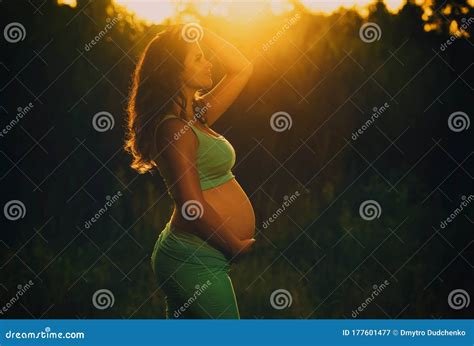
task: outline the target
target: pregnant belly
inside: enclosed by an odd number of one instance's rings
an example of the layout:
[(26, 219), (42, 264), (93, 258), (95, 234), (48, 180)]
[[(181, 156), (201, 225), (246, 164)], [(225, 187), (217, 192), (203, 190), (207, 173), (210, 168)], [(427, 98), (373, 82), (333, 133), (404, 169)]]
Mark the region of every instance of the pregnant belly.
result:
[[(255, 233), (255, 217), (253, 208), (246, 194), (243, 190), (238, 182), (233, 178), (225, 183), (213, 188), (202, 191), (205, 200), (225, 222), (225, 228), (231, 230), (236, 237), (242, 240), (252, 238)], [(185, 230), (192, 226), (175, 207), (172, 218), (172, 223), (178, 227)]]
[(203, 196), (207, 203), (212, 206), (221, 217), (226, 220), (225, 227), (229, 229), (240, 239), (248, 239), (253, 237), (255, 233), (255, 217), (253, 208), (246, 194), (236, 179), (231, 179), (225, 183), (214, 188), (203, 191)]

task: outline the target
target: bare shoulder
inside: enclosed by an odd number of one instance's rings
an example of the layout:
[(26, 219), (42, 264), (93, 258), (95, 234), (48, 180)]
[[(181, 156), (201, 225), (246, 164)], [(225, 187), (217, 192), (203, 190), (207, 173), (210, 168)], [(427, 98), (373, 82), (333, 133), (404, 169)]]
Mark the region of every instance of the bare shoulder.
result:
[(187, 124), (185, 120), (177, 117), (173, 117), (165, 120), (160, 123), (155, 130), (155, 142), (158, 153), (167, 154), (173, 154), (177, 151), (184, 153), (194, 152), (197, 147), (198, 141), (196, 136)]
[(199, 200), (203, 197), (200, 194), (200, 183), (199, 176), (196, 165), (196, 156), (198, 144), (198, 140), (194, 132), (187, 124), (185, 120), (178, 118), (170, 118), (163, 121), (156, 129), (155, 140), (157, 144), (157, 148), (156, 163), (161, 175), (165, 180), (171, 195), (178, 205), (182, 205), (186, 201), (192, 199)]

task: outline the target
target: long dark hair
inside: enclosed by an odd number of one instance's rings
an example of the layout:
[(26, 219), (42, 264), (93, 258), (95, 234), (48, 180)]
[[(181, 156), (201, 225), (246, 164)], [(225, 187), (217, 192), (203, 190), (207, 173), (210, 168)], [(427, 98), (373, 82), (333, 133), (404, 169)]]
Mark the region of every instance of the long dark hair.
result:
[[(131, 154), (133, 159), (131, 167), (141, 174), (148, 172), (156, 165), (154, 161), (155, 155), (155, 130), (156, 126), (163, 116), (170, 113), (174, 104), (179, 105), (180, 113), (176, 115), (185, 119), (186, 101), (181, 91), (181, 82), (178, 76), (184, 67), (184, 62), (188, 48), (188, 44), (181, 35), (181, 25), (173, 25), (157, 34), (149, 43), (140, 57), (133, 74), (132, 84), (130, 89), (127, 108), (126, 136), (124, 149)], [(195, 102), (200, 104), (198, 92)]]

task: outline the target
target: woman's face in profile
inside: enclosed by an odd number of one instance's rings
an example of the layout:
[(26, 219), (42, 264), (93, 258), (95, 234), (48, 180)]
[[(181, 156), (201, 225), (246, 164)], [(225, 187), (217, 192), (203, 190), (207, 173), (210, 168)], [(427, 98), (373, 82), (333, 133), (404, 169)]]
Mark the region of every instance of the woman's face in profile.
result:
[(212, 64), (206, 59), (202, 50), (200, 46), (197, 42), (189, 43), (189, 47), (184, 63), (184, 70), (181, 75), (183, 82), (187, 87), (195, 89), (206, 89), (210, 88), (213, 84), (211, 73)]

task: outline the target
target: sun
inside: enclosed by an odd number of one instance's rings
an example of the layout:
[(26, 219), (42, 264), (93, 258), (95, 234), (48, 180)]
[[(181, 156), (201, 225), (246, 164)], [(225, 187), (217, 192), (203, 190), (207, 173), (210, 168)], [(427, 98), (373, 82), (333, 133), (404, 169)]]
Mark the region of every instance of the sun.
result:
[[(183, 0), (179, 1), (163, 0), (115, 0), (116, 4), (120, 5), (134, 13), (143, 20), (158, 24), (168, 19), (185, 10), (187, 6), (191, 5), (197, 13), (204, 16), (209, 15), (221, 16), (232, 22), (240, 22), (251, 21), (268, 13), (279, 15), (293, 10), (294, 6), (290, 0), (242, 0), (238, 1), (222, 0)], [(375, 0), (300, 0), (301, 4), (311, 11), (321, 13), (329, 14), (341, 7), (353, 8), (357, 10), (362, 14), (366, 13), (367, 5), (374, 3)], [(385, 4), (390, 12), (395, 13), (403, 6), (405, 0), (385, 0)]]

